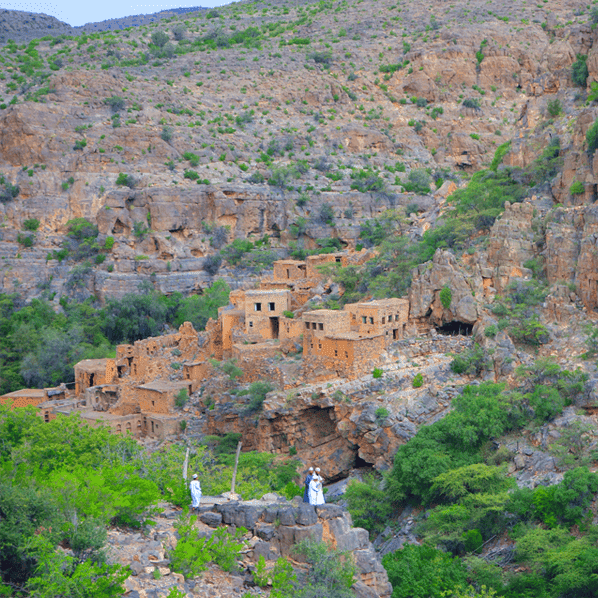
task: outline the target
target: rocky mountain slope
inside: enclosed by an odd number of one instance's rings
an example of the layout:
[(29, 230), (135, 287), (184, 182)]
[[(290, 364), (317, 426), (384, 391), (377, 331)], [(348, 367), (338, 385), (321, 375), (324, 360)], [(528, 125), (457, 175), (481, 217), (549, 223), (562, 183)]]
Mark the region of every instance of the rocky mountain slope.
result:
[[(564, 171), (546, 192), (555, 202), (568, 203), (568, 190), (576, 174), (592, 197), (593, 167), (579, 150), (594, 110), (584, 106), (571, 82), (571, 66), (577, 53), (588, 54), (589, 82), (598, 77), (592, 56), (593, 33), (589, 13), (578, 2), (561, 3), (557, 9), (523, 5), (432, 4), (429, 11), (418, 5), (346, 3), (292, 4), (276, 6), (236, 4), (214, 11), (115, 33), (85, 34), (77, 38), (51, 37), (23, 48), (8, 44), (2, 51), (0, 169), (17, 198), (5, 190), (2, 214), (3, 291), (36, 295), (43, 286), (56, 298), (68, 291), (73, 255), (57, 262), (69, 220), (84, 216), (99, 227), (98, 245), (105, 249), (105, 262), (86, 269), (87, 290), (101, 297), (121, 294), (145, 278), (166, 292), (175, 286), (187, 292), (210, 283), (203, 262), (222, 241), (212, 237), (214, 227), (228, 226), (228, 239), (270, 235), (274, 249), (287, 247), (297, 226), (307, 249), (318, 247), (317, 238), (338, 238), (342, 246), (356, 243), (360, 223), (390, 208), (410, 206), (414, 235), (432, 225), (443, 198), (413, 184), (412, 171), (427, 167), (434, 181), (454, 178), (458, 186), (466, 183), (467, 175), (489, 162), (499, 144), (515, 139), (504, 163), (528, 167), (552, 136), (559, 135), (566, 160)], [(41, 221), (32, 246), (17, 242), (26, 220)], [(551, 120), (547, 101), (560, 101), (564, 111)]]
[[(276, 258), (374, 244), (379, 259), (326, 286), (312, 304), (334, 307), (352, 292), (370, 296), (381, 288), (365, 284), (376, 276), (394, 278), (409, 298), (412, 335), (392, 345), (381, 359), (379, 375), (278, 389), (268, 394), (259, 413), (247, 413), (248, 395), (216, 369), (184, 409), (189, 437), (242, 432), (245, 448), (301, 457), (321, 464), (329, 481), (343, 480), (356, 465), (387, 473), (395, 503), (411, 500), (425, 516), (406, 508), (373, 543), (387, 553), (425, 536), (457, 555), (479, 555), (500, 565), (504, 574), (540, 575), (539, 560), (512, 567), (516, 543), (533, 523), (522, 516), (524, 498), (545, 529), (582, 520), (540, 510), (543, 489), (568, 483), (571, 467), (596, 464), (596, 311), (598, 304), (596, 215), (598, 123), (598, 11), (580, 2), (414, 2), (327, 0), (317, 2), (240, 3), (121, 31), (44, 38), (26, 45), (8, 42), (0, 52), (0, 292), (49, 299), (59, 311), (61, 303), (122, 297), (143, 282), (164, 293), (196, 294), (222, 278), (233, 288), (252, 288)], [(505, 518), (498, 530), (490, 525), (463, 530), (424, 492), (412, 486), (445, 440), (430, 437), (422, 461), (401, 478), (399, 451), (409, 463), (408, 444), (441, 422), (462, 416), (463, 388), (512, 399), (502, 410), (513, 420), (488, 432), (482, 423), (460, 447), (445, 451), (442, 468), (462, 475), (484, 465), (503, 477), (489, 500)], [(587, 524), (596, 523), (595, 491), (589, 481), (575, 498)], [(273, 356), (270, 366), (294, 376), (300, 367), (300, 354)], [(529, 493), (509, 512), (506, 493), (516, 487)], [(509, 577), (500, 596), (528, 596)], [(469, 420), (449, 433), (468, 432)]]
[(115, 31), (158, 22), (162, 19), (167, 19), (190, 12), (197, 12), (201, 7), (192, 7), (166, 10), (151, 14), (142, 14), (96, 22), (74, 27), (52, 16), (46, 14), (4, 9), (0, 11), (0, 44), (4, 44), (9, 40), (13, 40), (19, 43), (24, 43), (49, 35), (54, 37), (61, 36), (76, 36), (85, 33), (92, 33), (104, 31)]

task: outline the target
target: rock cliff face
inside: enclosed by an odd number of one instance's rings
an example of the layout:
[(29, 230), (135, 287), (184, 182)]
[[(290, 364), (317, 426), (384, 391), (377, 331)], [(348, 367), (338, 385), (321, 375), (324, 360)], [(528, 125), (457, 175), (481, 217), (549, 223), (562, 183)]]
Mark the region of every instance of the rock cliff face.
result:
[(388, 598), (392, 591), (387, 575), (370, 541), (366, 530), (353, 527), (350, 513), (335, 505), (312, 506), (308, 504), (286, 501), (274, 495), (266, 495), (261, 501), (229, 502), (222, 498), (203, 497), (199, 521), (195, 524), (201, 536), (209, 537), (217, 527), (246, 528), (245, 543), (239, 572), (230, 575), (211, 566), (203, 576), (188, 580), (171, 570), (170, 552), (176, 547), (178, 535), (173, 525), (175, 517), (181, 513), (164, 504), (163, 511), (156, 519), (156, 523), (147, 536), (113, 530), (109, 534), (108, 562), (129, 566), (132, 574), (124, 583), (128, 594), (137, 592), (139, 596), (164, 595), (174, 587), (190, 596), (213, 596), (225, 598), (241, 595), (254, 586), (252, 573), (259, 558), (263, 556), (269, 568), (279, 556), (296, 556), (293, 551), (296, 544), (305, 539), (324, 540), (334, 549), (348, 552), (354, 559), (356, 570), (355, 582), (352, 588), (357, 598)]
[[(217, 398), (215, 408), (204, 410), (204, 432), (208, 434), (242, 433), (244, 448), (284, 455), (293, 447), (298, 458), (307, 463), (319, 466), (327, 481), (333, 481), (347, 476), (351, 469), (364, 463), (383, 471), (392, 466), (392, 458), (398, 447), (414, 436), (419, 426), (428, 423), (445, 414), (450, 405), (450, 400), (458, 391), (456, 386), (443, 387), (451, 376), (448, 365), (451, 359), (446, 353), (458, 353), (470, 347), (471, 341), (464, 337), (448, 337), (439, 335), (433, 339), (425, 340), (420, 344), (415, 338), (405, 342), (387, 356), (382, 379), (376, 379), (369, 375), (354, 381), (310, 385), (283, 393), (274, 392), (268, 395), (263, 411), (258, 415), (246, 412), (246, 407), (225, 394), (213, 394), (209, 382), (203, 393)], [(419, 373), (432, 385), (420, 390), (412, 387), (413, 378)]]
[[(448, 194), (422, 195), (404, 191), (411, 171), (426, 165), (435, 178), (445, 169), (474, 171), (488, 162), (498, 141), (513, 140), (504, 164), (526, 168), (555, 134), (560, 136), (564, 165), (548, 194), (565, 205), (589, 204), (595, 195), (594, 160), (582, 150), (586, 132), (596, 116), (596, 108), (576, 106), (570, 68), (578, 54), (587, 55), (588, 84), (598, 79), (596, 33), (578, 7), (564, 1), (551, 12), (541, 7), (523, 7), (517, 29), (509, 22), (508, 7), (496, 6), (490, 14), (482, 4), (430, 5), (431, 13), (419, 6), (404, 7), (391, 26), (382, 15), (395, 8), (389, 1), (363, 21), (360, 7), (347, 7), (333, 19), (324, 8), (318, 18), (340, 40), (349, 34), (360, 42), (344, 57), (317, 41), (300, 61), (287, 33), (276, 40), (267, 36), (242, 50), (233, 37), (251, 26), (287, 27), (286, 16), (271, 12), (258, 18), (233, 7), (222, 11), (222, 42), (214, 52), (204, 45), (219, 29), (202, 12), (187, 17), (182, 34), (163, 26), (170, 50), (163, 57), (150, 42), (151, 32), (142, 26), (113, 35), (103, 47), (92, 37), (41, 41), (32, 47), (46, 72), (37, 78), (29, 76), (21, 50), (4, 49), (8, 78), (0, 81), (0, 152), (0, 167), (7, 182), (20, 188), (17, 197), (0, 206), (3, 227), (0, 248), (4, 269), (0, 289), (33, 297), (46, 291), (58, 301), (76, 264), (69, 258), (60, 264), (46, 258), (63, 245), (68, 220), (85, 217), (100, 227), (99, 246), (110, 236), (116, 240), (101, 266), (92, 263), (86, 278), (87, 292), (103, 299), (132, 290), (144, 279), (167, 292), (175, 288), (192, 293), (210, 283), (202, 259), (217, 250), (208, 231), (215, 226), (229, 226), (228, 240), (270, 236), (273, 249), (283, 254), (291, 242), (310, 250), (319, 246), (318, 239), (337, 238), (342, 246), (359, 243), (360, 224), (390, 209), (415, 206), (427, 218), (413, 228), (426, 230)], [(317, 24), (291, 9), (296, 39), (318, 39)], [(29, 17), (28, 30), (57, 25), (48, 17), (8, 12), (5, 26)], [(41, 220), (33, 248), (16, 243), (25, 220)], [(548, 101), (559, 99), (564, 115), (546, 125)], [(465, 322), (476, 319), (463, 294), (458, 309)], [(403, 32), (424, 31), (427, 25), (431, 34), (397, 42)], [(571, 182), (582, 181), (585, 193), (570, 195)], [(116, 183), (120, 173), (131, 175), (130, 188)], [(454, 317), (434, 306), (434, 320)], [(355, 183), (356, 171), (363, 172), (368, 184)], [(375, 31), (385, 31), (385, 49)], [(106, 100), (116, 97), (123, 101), (111, 107)]]

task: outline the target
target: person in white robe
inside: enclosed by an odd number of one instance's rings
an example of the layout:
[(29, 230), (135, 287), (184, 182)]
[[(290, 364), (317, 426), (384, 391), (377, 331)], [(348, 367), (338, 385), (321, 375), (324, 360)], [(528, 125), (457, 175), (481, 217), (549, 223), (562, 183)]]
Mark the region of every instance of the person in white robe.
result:
[(309, 484), (309, 503), (315, 506), (325, 504), (324, 496), (323, 495), (322, 478), (317, 474), (315, 474)]
[(316, 498), (316, 504), (318, 505), (325, 504), (325, 500), (323, 490), (323, 478), (320, 473), (320, 468), (316, 468), (315, 473), (317, 477), (318, 482), (318, 486)]
[(196, 509), (199, 513), (200, 500), (202, 495), (201, 488), (198, 478), (197, 474), (194, 474), (192, 480), (190, 484), (190, 489), (192, 500), (192, 510)]

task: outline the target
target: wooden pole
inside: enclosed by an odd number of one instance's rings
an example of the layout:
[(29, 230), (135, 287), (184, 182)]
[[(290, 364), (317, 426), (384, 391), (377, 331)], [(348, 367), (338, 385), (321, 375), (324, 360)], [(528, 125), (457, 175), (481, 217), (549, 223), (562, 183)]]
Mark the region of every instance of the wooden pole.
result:
[(235, 494), (235, 489), (236, 479), (238, 464), (239, 457), (242, 445), (242, 441), (239, 441), (236, 452), (234, 469), (233, 473), (231, 490), (231, 494)]
[(183, 478), (186, 482), (187, 479), (188, 471), (189, 448), (187, 448), (186, 453), (186, 454), (183, 466)]

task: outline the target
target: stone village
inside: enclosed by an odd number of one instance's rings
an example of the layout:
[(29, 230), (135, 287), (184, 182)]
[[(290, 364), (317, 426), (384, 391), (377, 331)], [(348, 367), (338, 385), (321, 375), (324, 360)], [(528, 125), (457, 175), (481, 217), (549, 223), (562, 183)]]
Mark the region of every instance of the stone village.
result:
[[(243, 372), (243, 383), (268, 378), (287, 390), (303, 382), (340, 378), (353, 379), (372, 371), (388, 344), (404, 337), (415, 324), (409, 321), (409, 300), (393, 298), (345, 305), (343, 310), (310, 309), (310, 299), (324, 288), (324, 277), (317, 267), (325, 263), (358, 264), (372, 257), (364, 250), (359, 253), (341, 253), (310, 256), (305, 261), (281, 260), (275, 262), (273, 276), (262, 280), (258, 289), (231, 291), (229, 305), (219, 309), (218, 321), (209, 321), (205, 332), (198, 332), (186, 321), (177, 332), (137, 341), (132, 345), (118, 345), (115, 359), (84, 360), (75, 365), (75, 389), (70, 391), (64, 384), (56, 388), (18, 390), (0, 397), (1, 403), (11, 403), (13, 407), (36, 406), (45, 420), (76, 411), (89, 423), (105, 422), (117, 433), (130, 433), (135, 436), (160, 439), (180, 431), (181, 413), (175, 411), (175, 397), (182, 389), (190, 395), (198, 389), (209, 374), (214, 360), (234, 359)], [(303, 352), (302, 375), (294, 381), (287, 380), (282, 370), (273, 371), (268, 359), (280, 353), (290, 354)], [(173, 375), (173, 356), (182, 363), (180, 373)]]
[[(115, 359), (86, 360), (75, 365), (75, 388), (22, 389), (0, 397), (0, 402), (19, 407), (33, 404), (47, 422), (59, 413), (78, 412), (90, 425), (103, 421), (115, 432), (155, 440), (181, 433), (181, 421), (202, 411), (176, 408), (175, 401), (180, 391), (198, 398), (207, 386), (212, 394), (200, 399), (205, 414), (204, 433), (242, 432), (245, 449), (287, 454), (290, 446), (295, 446), (301, 459), (324, 462), (330, 476), (340, 478), (362, 460), (381, 470), (390, 466), (395, 449), (413, 434), (418, 422), (449, 408), (450, 400), (427, 392), (426, 406), (391, 414), (381, 429), (375, 423), (375, 409), (397, 406), (382, 404), (369, 389), (374, 368), (384, 368), (385, 375), (402, 376), (408, 384), (417, 371), (413, 359), (431, 360), (431, 355), (440, 355), (447, 368), (450, 356), (471, 346), (474, 340), (493, 353), (493, 366), (486, 374), (487, 380), (508, 375), (515, 347), (504, 332), (491, 339), (482, 333), (489, 320), (482, 307), (514, 279), (532, 277), (523, 264), (534, 254), (531, 204), (506, 205), (505, 215), (492, 227), (487, 255), (459, 265), (453, 253), (438, 249), (432, 261), (415, 268), (408, 298), (393, 298), (344, 304), (344, 309), (317, 309), (340, 289), (328, 279), (326, 264), (359, 265), (374, 257), (368, 249), (310, 256), (305, 261), (285, 260), (275, 261), (272, 275), (261, 280), (257, 289), (231, 291), (228, 305), (219, 309), (218, 319), (207, 323), (205, 331), (198, 332), (187, 322), (178, 331), (116, 347)], [(279, 391), (254, 426), (250, 426), (225, 384), (218, 386), (222, 373), (218, 368), (231, 359), (243, 374), (238, 383), (246, 384), (260, 380), (270, 380)], [(559, 283), (546, 299), (546, 312), (552, 321), (566, 321), (578, 314), (577, 303), (594, 310), (597, 301), (580, 279), (578, 296)], [(451, 307), (443, 307), (439, 292), (447, 285), (452, 291)], [(361, 404), (335, 400), (333, 395), (347, 391)], [(221, 401), (205, 410), (207, 403), (221, 396)], [(292, 395), (295, 401), (290, 409), (287, 399)], [(558, 270), (553, 278), (564, 278)]]

